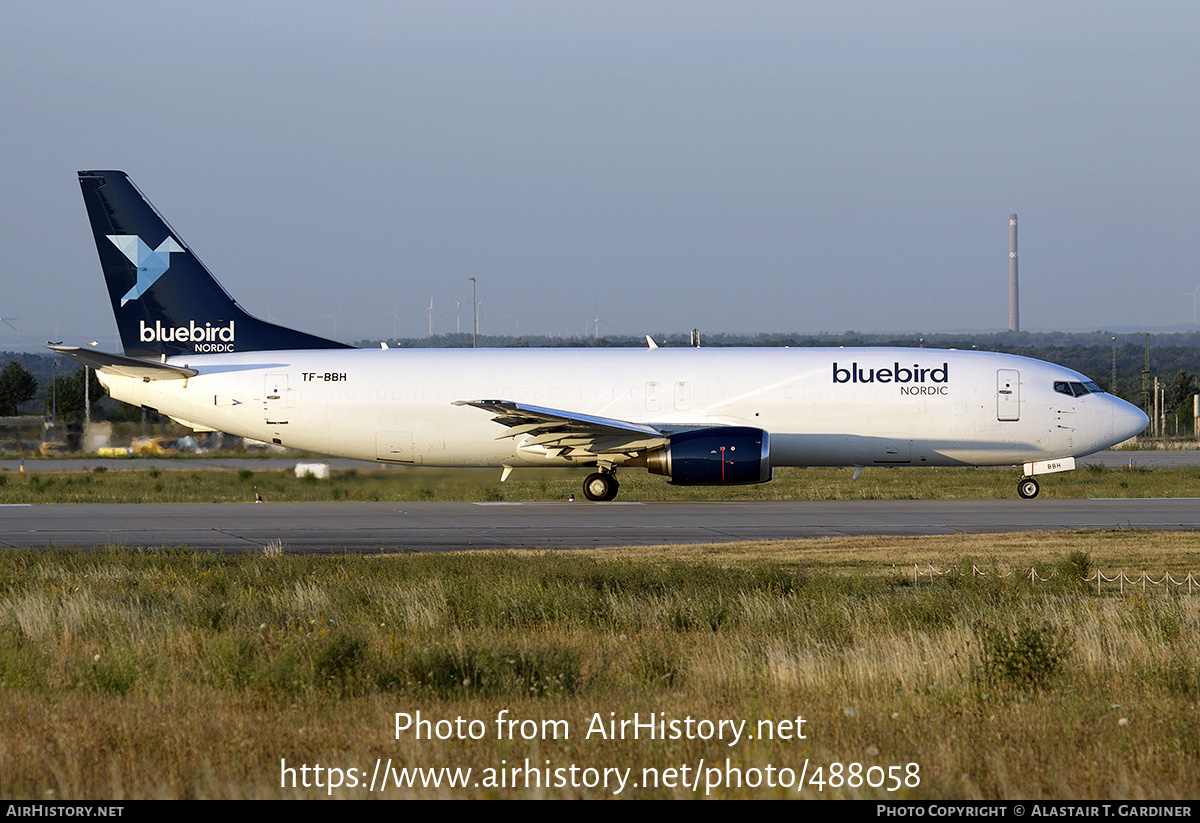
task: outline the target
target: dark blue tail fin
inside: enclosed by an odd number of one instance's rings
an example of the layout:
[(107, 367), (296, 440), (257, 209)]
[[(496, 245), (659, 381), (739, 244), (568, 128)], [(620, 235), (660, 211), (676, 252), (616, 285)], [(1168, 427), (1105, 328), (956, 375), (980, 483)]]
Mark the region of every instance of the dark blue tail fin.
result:
[(125, 353), (136, 358), (241, 351), (348, 348), (343, 344), (262, 321), (242, 310), (155, 209), (123, 171), (79, 171), (79, 179)]

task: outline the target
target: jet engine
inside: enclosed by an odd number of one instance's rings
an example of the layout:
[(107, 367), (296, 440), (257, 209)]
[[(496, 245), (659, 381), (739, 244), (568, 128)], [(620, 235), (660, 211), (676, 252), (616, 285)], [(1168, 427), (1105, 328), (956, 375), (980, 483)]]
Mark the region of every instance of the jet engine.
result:
[(714, 427), (671, 434), (667, 446), (651, 450), (626, 465), (644, 466), (650, 473), (669, 477), (672, 485), (732, 485), (761, 483), (771, 480), (773, 476), (769, 458), (769, 435), (765, 430), (751, 427)]

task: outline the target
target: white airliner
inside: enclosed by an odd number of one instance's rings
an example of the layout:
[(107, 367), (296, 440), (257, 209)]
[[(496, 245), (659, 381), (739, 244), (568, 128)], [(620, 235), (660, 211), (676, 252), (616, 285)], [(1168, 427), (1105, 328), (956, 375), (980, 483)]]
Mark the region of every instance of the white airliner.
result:
[(124, 356), (59, 345), (51, 348), (93, 367), (113, 398), (159, 411), (200, 431), (217, 430), (315, 452), (393, 464), (454, 467), (513, 467), (584, 466), (596, 469), (584, 482), (584, 495), (594, 501), (617, 496), (617, 469), (640, 466), (681, 486), (769, 482), (776, 466), (874, 466), (1024, 466), (1017, 493), (1028, 499), (1039, 493), (1035, 475), (1074, 469), (1074, 459), (1131, 438), (1147, 427), (1147, 415), (1073, 370), (1033, 359), (987, 352), (897, 348), (666, 348), (624, 349), (358, 349), (262, 321), (242, 311), (122, 171), (83, 171), (79, 177), (122, 341)]

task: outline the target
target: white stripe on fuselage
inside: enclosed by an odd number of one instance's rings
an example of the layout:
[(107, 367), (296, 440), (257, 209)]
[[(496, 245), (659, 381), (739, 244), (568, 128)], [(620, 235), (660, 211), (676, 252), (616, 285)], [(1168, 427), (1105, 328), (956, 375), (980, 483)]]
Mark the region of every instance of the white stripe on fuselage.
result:
[[(521, 449), (485, 411), (451, 404), (456, 400), (501, 399), (632, 422), (675, 427), (742, 425), (768, 430), (774, 466), (925, 465), (1004, 465), (1087, 454), (1136, 434), (1137, 409), (1103, 392), (1077, 398), (1054, 391), (1054, 381), (1086, 381), (1083, 375), (1056, 365), (1014, 355), (929, 349), (624, 348), (620, 349), (366, 349), (254, 352), (171, 358), (169, 362), (198, 370), (191, 379), (147, 382), (102, 374), (113, 396), (197, 425), (316, 452), (375, 461), (391, 445), (394, 459), (433, 466), (570, 465), (568, 461)], [(1000, 420), (998, 378), (1001, 370), (1017, 371), (1016, 420)], [(281, 383), (279, 399), (268, 400), (269, 380)]]

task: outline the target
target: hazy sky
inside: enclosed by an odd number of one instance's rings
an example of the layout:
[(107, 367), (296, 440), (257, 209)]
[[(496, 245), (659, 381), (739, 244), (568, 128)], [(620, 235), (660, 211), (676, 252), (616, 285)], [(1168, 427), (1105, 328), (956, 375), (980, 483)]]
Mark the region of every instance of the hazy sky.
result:
[(247, 311), (312, 332), (345, 340), (425, 334), (431, 296), (435, 331), (454, 331), (458, 299), (463, 329), (470, 330), (470, 276), (477, 277), (484, 332), (582, 334), (598, 315), (602, 332), (999, 330), (1007, 327), (1008, 214), (1019, 213), (1024, 330), (1195, 327), (1200, 265), (1200, 4), (1192, 2), (861, 2), (817, 3), (605, 2), (105, 2), (0, 4), (0, 124), (7, 182), (0, 197), (0, 314), (21, 330), (0, 323), (0, 349), (101, 338), (111, 349), (116, 332), (74, 172), (91, 168), (123, 168)]

